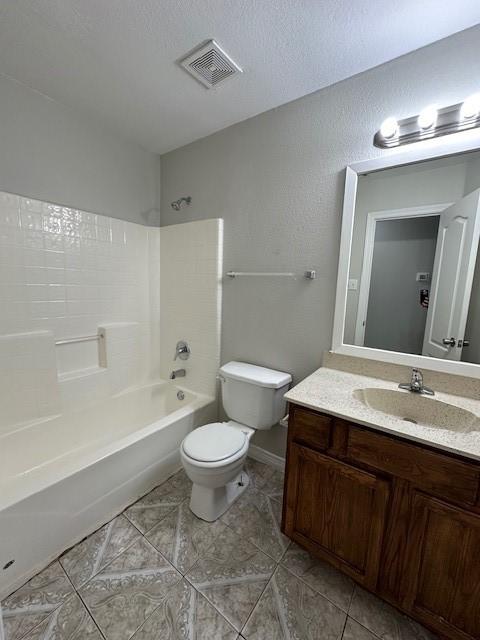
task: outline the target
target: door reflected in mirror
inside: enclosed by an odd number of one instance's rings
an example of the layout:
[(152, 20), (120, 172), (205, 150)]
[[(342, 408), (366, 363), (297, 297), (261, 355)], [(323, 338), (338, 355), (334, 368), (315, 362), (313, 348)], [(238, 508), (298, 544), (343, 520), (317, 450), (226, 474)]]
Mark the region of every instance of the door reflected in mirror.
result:
[(355, 209), (343, 343), (359, 346), (480, 364), (480, 258), (478, 254), (480, 234), (480, 151), (398, 167), (359, 176)]

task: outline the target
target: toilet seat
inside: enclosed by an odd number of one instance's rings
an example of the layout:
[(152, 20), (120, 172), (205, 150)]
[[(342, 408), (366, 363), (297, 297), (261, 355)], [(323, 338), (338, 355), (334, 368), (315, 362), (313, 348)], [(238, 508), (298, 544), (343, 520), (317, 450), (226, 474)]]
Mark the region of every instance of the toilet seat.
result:
[(248, 434), (227, 424), (218, 422), (205, 425), (196, 429), (186, 436), (182, 444), (183, 453), (194, 462), (201, 463), (217, 463), (235, 460), (238, 455), (243, 455), (246, 443), (248, 445)]

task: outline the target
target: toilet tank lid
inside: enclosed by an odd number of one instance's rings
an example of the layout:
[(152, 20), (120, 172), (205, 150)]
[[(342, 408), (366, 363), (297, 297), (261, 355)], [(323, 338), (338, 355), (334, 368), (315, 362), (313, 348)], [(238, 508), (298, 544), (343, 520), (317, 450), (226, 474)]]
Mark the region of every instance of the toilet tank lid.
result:
[(259, 386), (271, 388), (280, 388), (289, 384), (292, 380), (292, 376), (288, 373), (282, 372), (243, 362), (233, 361), (223, 365), (220, 369), (220, 374), (225, 378), (233, 379), (251, 383)]

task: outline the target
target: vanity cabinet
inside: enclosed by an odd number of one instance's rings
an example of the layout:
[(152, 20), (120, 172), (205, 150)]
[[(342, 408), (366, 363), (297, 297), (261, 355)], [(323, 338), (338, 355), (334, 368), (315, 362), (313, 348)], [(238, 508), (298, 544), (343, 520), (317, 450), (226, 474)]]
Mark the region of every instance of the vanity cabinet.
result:
[(421, 445), (292, 404), (290, 410), (282, 529), (286, 535), (318, 557), (329, 562), (360, 584), (431, 628), (443, 637), (454, 640), (479, 640), (480, 633), (480, 464)]

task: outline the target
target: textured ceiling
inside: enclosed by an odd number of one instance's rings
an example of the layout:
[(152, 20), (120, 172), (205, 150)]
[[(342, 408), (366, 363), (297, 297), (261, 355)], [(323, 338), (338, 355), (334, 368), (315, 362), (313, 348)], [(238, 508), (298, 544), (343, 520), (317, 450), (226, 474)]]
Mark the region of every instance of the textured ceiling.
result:
[[(480, 2), (475, 0), (294, 0), (0, 0), (0, 72), (7, 74), (54, 99), (96, 118), (152, 151), (163, 153), (254, 115), (302, 96), (480, 22)], [(243, 74), (208, 91), (184, 72), (175, 62), (198, 44), (213, 37), (244, 70)]]

